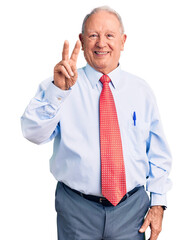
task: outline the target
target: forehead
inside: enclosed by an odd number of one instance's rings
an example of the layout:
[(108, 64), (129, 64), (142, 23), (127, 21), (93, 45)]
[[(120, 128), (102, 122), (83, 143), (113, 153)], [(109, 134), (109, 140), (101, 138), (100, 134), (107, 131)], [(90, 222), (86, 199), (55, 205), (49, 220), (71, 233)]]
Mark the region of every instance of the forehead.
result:
[(95, 13), (88, 18), (85, 24), (85, 32), (100, 31), (111, 31), (115, 32), (119, 31), (120, 33), (120, 23), (118, 19), (115, 14), (107, 12), (108, 11), (101, 11), (96, 13)]

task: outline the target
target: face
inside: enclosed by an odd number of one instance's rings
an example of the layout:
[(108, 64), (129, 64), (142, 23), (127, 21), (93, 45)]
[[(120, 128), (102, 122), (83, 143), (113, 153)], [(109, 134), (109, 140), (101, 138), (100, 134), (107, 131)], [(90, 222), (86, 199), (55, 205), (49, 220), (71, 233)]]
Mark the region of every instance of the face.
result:
[(120, 24), (117, 18), (114, 14), (105, 11), (101, 11), (94, 14), (89, 17), (86, 22), (84, 34), (80, 34), (79, 36), (82, 43), (82, 49), (84, 53), (85, 58), (89, 65), (98, 71), (104, 74), (107, 74), (115, 69), (118, 65), (119, 60), (121, 52), (124, 48), (124, 44), (126, 40), (126, 35), (121, 33), (121, 29)]

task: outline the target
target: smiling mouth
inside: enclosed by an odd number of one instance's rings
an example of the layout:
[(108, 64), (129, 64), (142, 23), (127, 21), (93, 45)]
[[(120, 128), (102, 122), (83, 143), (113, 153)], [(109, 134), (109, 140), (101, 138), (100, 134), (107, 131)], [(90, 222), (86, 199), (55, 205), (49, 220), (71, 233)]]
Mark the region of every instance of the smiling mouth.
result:
[(110, 52), (106, 51), (94, 51), (95, 54), (99, 56), (103, 56), (108, 54)]

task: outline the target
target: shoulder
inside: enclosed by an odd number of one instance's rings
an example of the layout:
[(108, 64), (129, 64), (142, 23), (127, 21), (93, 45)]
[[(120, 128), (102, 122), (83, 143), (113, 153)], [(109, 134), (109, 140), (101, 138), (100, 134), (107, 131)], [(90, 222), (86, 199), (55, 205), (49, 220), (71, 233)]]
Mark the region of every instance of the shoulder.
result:
[(124, 80), (128, 82), (128, 84), (136, 85), (137, 87), (141, 87), (149, 89), (150, 87), (148, 83), (143, 79), (135, 75), (123, 70), (121, 70), (122, 75)]
[(130, 88), (132, 88), (138, 91), (139, 92), (144, 92), (142, 93), (152, 98), (154, 98), (154, 94), (152, 89), (148, 83), (147, 81), (142, 78), (130, 73), (126, 71), (122, 70), (122, 74), (123, 78), (122, 79), (124, 80), (124, 84), (125, 84)]
[(81, 67), (83, 68), (78, 68), (77, 71), (78, 73), (78, 77), (76, 83), (72, 88), (77, 88), (82, 89), (86, 88), (86, 90), (89, 84), (89, 81), (85, 71), (85, 67)]
[(82, 78), (85, 77), (85, 67), (81, 67), (83, 68), (78, 68), (77, 70), (78, 74), (78, 78)]

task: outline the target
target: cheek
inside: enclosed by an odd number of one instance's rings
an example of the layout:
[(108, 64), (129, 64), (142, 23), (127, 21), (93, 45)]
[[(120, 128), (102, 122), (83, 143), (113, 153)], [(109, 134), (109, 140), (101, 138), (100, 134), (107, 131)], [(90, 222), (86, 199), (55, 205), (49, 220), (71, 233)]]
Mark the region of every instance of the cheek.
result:
[(89, 51), (93, 50), (92, 49), (95, 45), (95, 43), (91, 40), (89, 39), (85, 41), (84, 46), (85, 50)]
[(84, 56), (87, 62), (90, 63), (92, 61), (93, 57), (93, 53), (92, 52), (88, 47), (88, 45), (85, 49), (84, 47), (83, 53), (84, 51)]
[(91, 55), (92, 53), (93, 45), (91, 43), (87, 42), (84, 47), (83, 49), (85, 54), (87, 55)]
[(122, 48), (122, 44), (121, 46), (119, 41), (114, 41), (116, 42), (112, 42), (109, 44), (108, 45), (111, 50), (114, 54), (118, 55)]
[(121, 51), (121, 46), (117, 44), (116, 46), (116, 44), (113, 46), (111, 46), (112, 54), (115, 56), (119, 56)]
[(84, 48), (84, 55), (87, 56), (91, 56), (92, 52), (90, 49), (89, 47), (88, 49), (88, 46)]
[(121, 47), (120, 50), (121, 51), (125, 50), (124, 49), (124, 44), (123, 43)]

